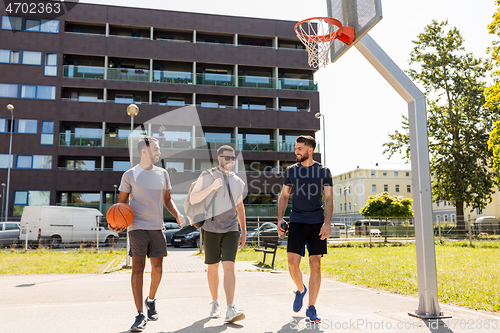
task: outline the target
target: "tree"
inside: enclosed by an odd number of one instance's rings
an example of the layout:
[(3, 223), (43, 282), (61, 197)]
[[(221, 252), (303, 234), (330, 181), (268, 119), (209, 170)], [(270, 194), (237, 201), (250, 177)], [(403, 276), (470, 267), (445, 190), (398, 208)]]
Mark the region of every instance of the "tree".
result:
[(378, 219), (386, 219), (385, 228), (385, 242), (387, 242), (387, 218), (412, 218), (414, 214), (412, 208), (412, 199), (403, 197), (402, 196), (396, 197), (391, 196), (386, 192), (376, 195), (371, 195), (366, 203), (360, 211), (363, 216)]
[(494, 160), (493, 161), (493, 168), (496, 173), (496, 175), (495, 179), (498, 185), (500, 182), (500, 121), (496, 121), (494, 129), (490, 132), (490, 137), (488, 141), (488, 146), (491, 151), (492, 151)]
[[(454, 27), (445, 32), (448, 22), (432, 21), (413, 43), (416, 45), (410, 55), (410, 64), (416, 64), (420, 66), (419, 70), (411, 69), (407, 72), (412, 79), (422, 84), (426, 91), (428, 107), (428, 126), (430, 161), (430, 167), (432, 179), (432, 191), (435, 202), (443, 201), (452, 202), (456, 206), (457, 226), (459, 232), (465, 233), (464, 206), (482, 209), (490, 202), (493, 191), (494, 179), (492, 172), (492, 155), (487, 146), (488, 134), (492, 128), (494, 121), (499, 119), (498, 108), (485, 108), (485, 84), (483, 80), (491, 67), (490, 63), (465, 52), (463, 45), (463, 39), (458, 29)], [(389, 158), (395, 153), (406, 149), (406, 158), (409, 159), (409, 138), (407, 117), (403, 117), (403, 132), (397, 131), (389, 136), (391, 141), (384, 144), (386, 148), (384, 152), (389, 154)]]

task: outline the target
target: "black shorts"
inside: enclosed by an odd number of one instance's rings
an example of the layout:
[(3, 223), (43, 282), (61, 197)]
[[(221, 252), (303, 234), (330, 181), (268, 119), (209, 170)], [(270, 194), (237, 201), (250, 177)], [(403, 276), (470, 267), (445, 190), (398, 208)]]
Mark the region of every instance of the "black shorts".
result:
[(230, 261), (235, 262), (235, 260), (238, 248), (240, 235), (238, 231), (232, 231), (224, 233), (217, 233), (209, 232), (203, 229), (202, 228), (203, 236), (203, 241), (205, 249), (205, 264), (215, 264), (221, 261)]
[(129, 235), (130, 247), (129, 255), (132, 257), (146, 257), (152, 258), (159, 257), (163, 257), (167, 256), (167, 243), (164, 232), (163, 230), (133, 230), (129, 231)]
[(304, 223), (292, 223), (289, 224), (288, 237), (287, 252), (296, 253), (304, 257), (306, 245), (308, 250), (309, 255), (320, 255), (327, 254), (327, 239), (321, 240), (319, 235), (322, 227), (323, 223), (312, 224)]

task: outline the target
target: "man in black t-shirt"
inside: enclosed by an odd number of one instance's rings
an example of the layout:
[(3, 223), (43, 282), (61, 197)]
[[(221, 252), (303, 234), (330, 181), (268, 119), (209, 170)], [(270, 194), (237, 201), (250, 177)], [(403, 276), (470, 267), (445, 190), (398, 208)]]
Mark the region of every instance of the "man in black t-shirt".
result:
[[(295, 152), (298, 163), (286, 168), (283, 187), (278, 202), (278, 234), (283, 235), (285, 231), (282, 227), (285, 210), (287, 206), (289, 195), (292, 194), (292, 206), (290, 217), (287, 252), (289, 272), (297, 288), (295, 299), (293, 305), (293, 310), (298, 313), (302, 307), (304, 297), (308, 290), (303, 282), (302, 273), (300, 266), (301, 257), (304, 256), (306, 246), (309, 253), (310, 276), (309, 281), (309, 304), (306, 310), (306, 319), (317, 324), (322, 320), (316, 314), (315, 303), (319, 292), (321, 281), (321, 256), (327, 253), (327, 241), (331, 233), (331, 223), (333, 211), (333, 183), (330, 170), (311, 158), (316, 145), (315, 139), (310, 136), (300, 136), (296, 139)], [(325, 210), (323, 206), (323, 193), (325, 201)]]

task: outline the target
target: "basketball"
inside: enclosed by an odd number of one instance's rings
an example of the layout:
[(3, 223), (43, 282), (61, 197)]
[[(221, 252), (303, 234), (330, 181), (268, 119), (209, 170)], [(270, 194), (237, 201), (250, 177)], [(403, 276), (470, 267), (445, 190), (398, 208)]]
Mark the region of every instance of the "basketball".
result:
[(107, 221), (109, 226), (115, 229), (120, 229), (124, 227), (128, 227), (132, 222), (134, 217), (134, 213), (132, 209), (128, 204), (120, 203), (116, 203), (109, 208), (106, 215)]

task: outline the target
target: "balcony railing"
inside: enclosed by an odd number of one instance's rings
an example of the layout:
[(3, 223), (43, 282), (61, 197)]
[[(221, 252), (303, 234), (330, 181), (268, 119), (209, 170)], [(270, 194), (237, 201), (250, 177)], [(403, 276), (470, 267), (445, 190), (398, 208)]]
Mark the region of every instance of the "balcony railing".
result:
[(192, 73), (190, 72), (170, 71), (166, 71), (154, 70), (153, 73), (153, 82), (157, 82), (175, 84), (193, 84)]
[(240, 76), (239, 78), (238, 76), (238, 85), (239, 87), (260, 88), (275, 89), (276, 87), (276, 81), (274, 78), (270, 77), (245, 76)]
[(279, 79), (279, 89), (290, 90), (297, 90), (314, 91), (318, 91), (318, 85), (313, 80), (297, 79), (283, 78)]
[[(255, 140), (215, 139), (207, 139), (203, 137), (195, 138), (195, 149), (201, 150), (206, 149), (217, 149), (223, 145), (230, 145), (237, 148), (240, 151), (271, 152), (278, 152), (277, 146), (281, 152), (294, 152), (295, 148), (295, 143), (272, 140), (259, 141)], [(63, 133), (59, 135), (59, 146), (90, 147), (128, 148), (128, 136), (118, 136), (111, 134), (104, 135), (104, 143), (101, 136), (78, 135), (72, 134), (65, 134)], [(161, 149), (180, 149), (189, 150), (193, 148), (191, 139), (169, 139), (161, 137), (157, 137)], [(318, 144), (313, 152), (320, 153), (320, 145)]]
[(110, 80), (126, 81), (143, 82), (150, 82), (149, 70), (145, 69), (138, 69), (116, 68), (108, 68), (108, 74), (107, 79)]
[(196, 84), (202, 85), (217, 86), (235, 86), (236, 78), (235, 76), (227, 74), (210, 74), (204, 73), (206, 74), (197, 74), (196, 77)]
[(63, 72), (62, 76), (68, 78), (72, 78), (95, 79), (104, 79), (104, 67), (82, 66), (67, 65), (63, 67)]

